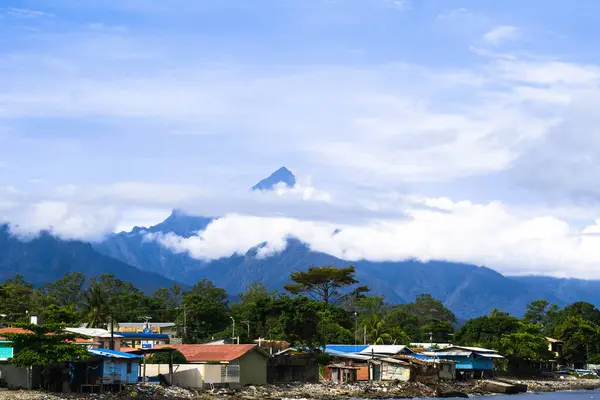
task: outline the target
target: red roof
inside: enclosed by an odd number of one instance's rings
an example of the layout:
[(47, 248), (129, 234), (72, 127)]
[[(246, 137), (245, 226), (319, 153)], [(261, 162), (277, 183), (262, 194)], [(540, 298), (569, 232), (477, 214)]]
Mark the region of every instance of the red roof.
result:
[(6, 328), (1, 328), (0, 331), (0, 340), (7, 340), (7, 338), (2, 336), (2, 334), (32, 334), (33, 332), (21, 328), (17, 328), (10, 327)]
[(196, 344), (168, 344), (156, 346), (156, 347), (163, 348), (173, 348), (179, 351), (184, 355), (188, 362), (229, 362), (234, 360), (257, 348), (257, 345), (247, 344), (218, 345)]

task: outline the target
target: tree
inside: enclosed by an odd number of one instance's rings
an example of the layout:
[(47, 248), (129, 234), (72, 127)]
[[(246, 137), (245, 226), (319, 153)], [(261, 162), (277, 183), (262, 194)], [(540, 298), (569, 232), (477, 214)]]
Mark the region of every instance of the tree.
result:
[(550, 307), (550, 303), (545, 300), (537, 300), (532, 302), (527, 305), (523, 320), (527, 323), (540, 325), (541, 326), (545, 326), (547, 323), (547, 312)]
[(59, 306), (65, 306), (70, 305), (76, 307), (79, 305), (83, 295), (86, 278), (81, 272), (74, 272), (65, 275), (54, 282), (45, 284), (40, 288), (40, 292), (45, 296), (50, 304), (55, 304)]
[(546, 361), (552, 359), (552, 354), (548, 348), (548, 344), (539, 326), (531, 324), (522, 323), (514, 333), (509, 333), (502, 335), (500, 342), (500, 346), (498, 350), (509, 358), (518, 362), (527, 361)]
[(267, 321), (273, 306), (273, 302), (278, 296), (276, 291), (269, 291), (263, 283), (259, 282), (254, 282), (247, 286), (245, 292), (239, 294), (240, 300), (231, 306), (231, 312), (236, 320), (241, 322), (246, 329), (241, 329), (240, 335), (245, 343), (252, 343), (255, 338), (262, 336), (264, 337), (267, 333)]
[(521, 328), (521, 323), (518, 319), (497, 310), (494, 310), (487, 316), (475, 318), (470, 320), (457, 331), (455, 338), (456, 342), (463, 345), (477, 346), (495, 349), (501, 348), (501, 339), (503, 335), (515, 333)]
[(83, 322), (85, 322), (89, 328), (105, 328), (109, 321), (111, 312), (108, 294), (100, 283), (94, 280), (84, 295), (84, 302), (82, 312)]
[[(344, 268), (338, 268), (333, 266), (317, 267), (312, 266), (307, 271), (291, 273), (290, 278), (294, 283), (284, 285), (286, 290), (293, 294), (305, 293), (314, 299), (321, 301), (326, 304), (334, 304), (343, 298), (340, 289), (352, 286), (358, 283), (355, 277), (355, 268), (351, 266)], [(363, 293), (368, 289), (365, 285), (354, 290), (353, 294)]]
[(224, 289), (216, 287), (212, 282), (206, 279), (203, 279), (192, 287), (191, 291), (184, 294), (182, 304), (186, 314), (186, 325), (187, 337), (183, 338), (188, 342), (199, 341), (211, 337), (211, 335), (227, 330), (231, 324), (226, 291)]
[(17, 324), (16, 326), (25, 330), (27, 332), (19, 333), (7, 333), (3, 334), (7, 339), (11, 341), (15, 350), (15, 354), (7, 361), (18, 367), (31, 367), (35, 366), (39, 367), (46, 368), (52, 364), (70, 361), (86, 359), (88, 356), (87, 348), (74, 343), (78, 335), (64, 331), (64, 326), (57, 324), (40, 325), (28, 324)]
[(174, 321), (177, 317), (178, 309), (182, 299), (182, 294), (183, 292), (181, 286), (175, 284), (170, 288), (158, 288), (153, 294), (151, 300), (153, 312), (152, 312), (158, 321)]
[(594, 355), (600, 352), (600, 347), (598, 344), (600, 340), (600, 330), (598, 326), (580, 316), (568, 316), (558, 327), (556, 331), (558, 338), (564, 342), (563, 347), (563, 358), (567, 363), (576, 364), (583, 364), (588, 362), (588, 355)]
[(21, 320), (22, 322), (26, 321), (27, 313), (37, 313), (38, 306), (34, 300), (36, 296), (33, 284), (26, 281), (22, 276), (17, 274), (14, 278), (5, 280), (0, 286), (0, 313), (6, 315), (5, 320), (15, 322)]
[(52, 304), (41, 312), (40, 316), (44, 324), (65, 324), (69, 325), (77, 323), (80, 319), (77, 311), (72, 305), (60, 306)]
[(151, 364), (168, 364), (172, 361), (173, 364), (187, 364), (187, 358), (179, 351), (174, 349), (169, 352), (161, 352), (152, 354), (148, 359), (147, 362)]

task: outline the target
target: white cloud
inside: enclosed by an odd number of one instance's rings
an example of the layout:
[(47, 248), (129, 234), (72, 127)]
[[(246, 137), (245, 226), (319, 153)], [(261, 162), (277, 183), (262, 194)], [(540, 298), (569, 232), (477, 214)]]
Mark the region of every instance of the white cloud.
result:
[(50, 17), (54, 17), (54, 15), (43, 11), (30, 9), (20, 8), (0, 8), (0, 16), (3, 14), (11, 17), (22, 18), (29, 18)]
[(21, 205), (11, 207), (9, 219), (0, 218), (9, 223), (11, 232), (17, 235), (27, 237), (36, 235), (41, 231), (49, 231), (63, 239), (85, 239), (90, 240), (97, 239), (112, 231), (119, 218), (117, 211), (112, 207), (95, 205), (86, 207), (81, 205), (54, 201), (41, 201), (25, 207)]
[(499, 26), (489, 31), (483, 36), (484, 40), (491, 44), (496, 46), (510, 40), (513, 40), (518, 37), (519, 29), (513, 26), (507, 25)]
[(212, 259), (245, 253), (251, 248), (265, 243), (258, 255), (265, 257), (285, 249), (287, 238), (294, 237), (305, 243), (313, 250), (327, 253), (351, 261), (365, 259), (376, 261), (402, 260), (413, 258), (424, 260), (447, 260), (485, 265), (510, 274), (544, 273), (549, 275), (600, 278), (600, 255), (596, 250), (600, 244), (600, 236), (588, 234), (600, 231), (600, 220), (580, 230), (572, 228), (564, 221), (551, 216), (524, 218), (501, 203), (475, 204), (466, 201), (456, 202), (443, 199), (426, 199), (426, 203), (444, 209), (440, 211), (415, 207), (407, 211), (411, 218), (404, 220), (373, 221), (362, 225), (341, 225), (288, 218), (265, 218), (232, 214), (216, 220), (196, 236), (183, 238), (172, 235), (149, 235), (148, 240), (157, 240), (175, 252), (187, 252), (196, 259)]

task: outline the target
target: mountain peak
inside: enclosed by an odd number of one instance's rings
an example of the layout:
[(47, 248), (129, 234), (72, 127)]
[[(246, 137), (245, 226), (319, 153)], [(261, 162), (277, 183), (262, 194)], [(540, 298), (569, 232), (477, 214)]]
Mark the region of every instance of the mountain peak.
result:
[(252, 187), (252, 190), (273, 190), (278, 183), (283, 183), (290, 188), (295, 186), (296, 182), (296, 178), (292, 172), (285, 167), (281, 167), (276, 171), (266, 178), (262, 180)]

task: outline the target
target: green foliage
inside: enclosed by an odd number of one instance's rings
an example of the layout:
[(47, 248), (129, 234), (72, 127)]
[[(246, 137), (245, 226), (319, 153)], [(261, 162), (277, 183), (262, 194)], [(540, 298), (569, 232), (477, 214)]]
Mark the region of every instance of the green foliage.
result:
[(184, 293), (182, 303), (186, 313), (186, 317), (187, 337), (183, 338), (188, 342), (198, 342), (210, 337), (216, 333), (220, 332), (228, 328), (231, 323), (226, 291), (217, 287), (209, 280), (203, 279), (191, 288), (191, 292)]
[(85, 360), (88, 356), (87, 349), (83, 346), (75, 344), (74, 342), (78, 335), (70, 333), (64, 331), (64, 326), (57, 324), (38, 325), (28, 324), (17, 324), (17, 326), (31, 332), (32, 333), (8, 333), (3, 335), (12, 342), (15, 349), (15, 354), (8, 362), (18, 367), (28, 367), (35, 366), (45, 368), (52, 364), (57, 363), (76, 360)]
[(541, 332), (537, 334), (519, 331), (517, 332), (503, 335), (500, 340), (500, 344), (499, 351), (506, 356), (523, 360), (542, 361), (551, 359), (552, 355), (548, 349), (548, 344)]
[(505, 335), (518, 332), (522, 325), (518, 319), (507, 314), (494, 310), (487, 316), (475, 318), (470, 320), (456, 332), (455, 340), (458, 344), (474, 346), (479, 346), (487, 348), (497, 349), (501, 347), (501, 338)]
[(51, 305), (41, 312), (40, 316), (44, 324), (62, 324), (71, 325), (76, 324), (79, 320), (79, 314), (75, 308), (71, 305), (59, 306), (55, 304), (51, 304)]
[(24, 280), (22, 276), (17, 275), (12, 279), (8, 279), (0, 285), (0, 313), (6, 315), (6, 320), (11, 321), (17, 321), (21, 320), (25, 322), (27, 312), (32, 313), (38, 311), (32, 307), (32, 300), (34, 297), (35, 290), (32, 284)]
[(84, 302), (82, 310), (82, 318), (89, 328), (105, 328), (108, 324), (110, 318), (111, 312), (109, 296), (107, 289), (99, 281), (93, 281), (84, 295)]
[[(355, 268), (351, 266), (344, 268), (337, 268), (332, 266), (318, 267), (312, 266), (307, 271), (293, 272), (290, 277), (293, 283), (285, 285), (284, 288), (292, 294), (299, 294), (304, 293), (316, 300), (322, 301), (326, 304), (339, 302), (342, 298), (340, 289), (359, 283), (355, 278)], [(350, 295), (359, 296), (365, 293), (368, 289), (365, 285), (354, 290)]]
[(151, 364), (169, 364), (171, 360), (175, 364), (186, 364), (187, 360), (185, 356), (178, 350), (174, 350), (170, 352), (161, 352), (152, 354), (148, 359), (147, 362)]
[(563, 350), (563, 358), (569, 363), (583, 363), (587, 362), (588, 354), (589, 356), (600, 352), (599, 343), (600, 335), (598, 326), (582, 317), (572, 315), (565, 318), (557, 328), (556, 333), (559, 338), (564, 341)]
[(75, 307), (79, 305), (83, 296), (86, 279), (82, 273), (78, 272), (74, 272), (65, 275), (54, 282), (48, 283), (42, 286), (40, 289), (41, 294), (46, 297), (48, 303), (60, 306), (70, 306)]

